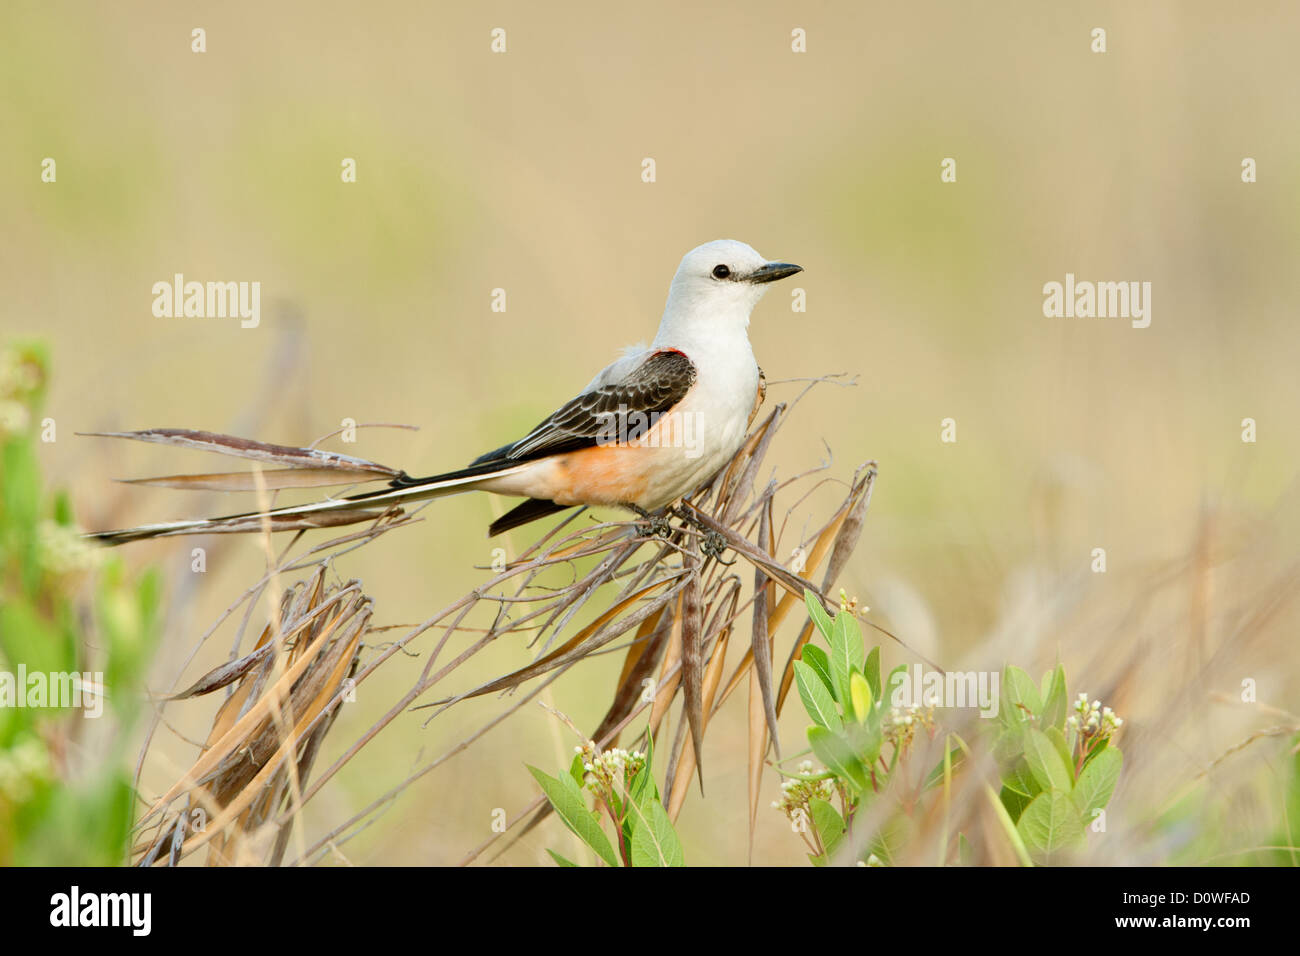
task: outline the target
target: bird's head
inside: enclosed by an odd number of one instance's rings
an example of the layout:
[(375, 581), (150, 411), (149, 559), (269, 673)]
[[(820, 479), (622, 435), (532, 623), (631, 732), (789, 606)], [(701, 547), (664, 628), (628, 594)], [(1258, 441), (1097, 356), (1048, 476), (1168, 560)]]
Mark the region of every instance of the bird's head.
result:
[(772, 282), (803, 271), (801, 267), (790, 263), (767, 260), (750, 246), (742, 242), (724, 239), (709, 242), (695, 248), (683, 257), (670, 286), (668, 305), (670, 311), (684, 310), (702, 316), (740, 316), (747, 323), (749, 314)]

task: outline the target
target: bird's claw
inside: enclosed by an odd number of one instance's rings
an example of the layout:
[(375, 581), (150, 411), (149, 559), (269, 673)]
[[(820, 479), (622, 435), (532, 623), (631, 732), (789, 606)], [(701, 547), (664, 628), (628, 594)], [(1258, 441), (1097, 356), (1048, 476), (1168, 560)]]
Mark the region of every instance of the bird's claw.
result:
[(703, 533), (700, 546), (702, 554), (707, 557), (711, 557), (717, 560), (720, 565), (730, 566), (736, 562), (734, 558), (730, 561), (722, 561), (721, 556), (727, 549), (727, 542), (725, 537), (719, 532), (712, 530), (708, 530)]
[(672, 526), (666, 516), (660, 515), (647, 516), (646, 520), (637, 524), (638, 534), (644, 537), (653, 537), (670, 538), (673, 532)]

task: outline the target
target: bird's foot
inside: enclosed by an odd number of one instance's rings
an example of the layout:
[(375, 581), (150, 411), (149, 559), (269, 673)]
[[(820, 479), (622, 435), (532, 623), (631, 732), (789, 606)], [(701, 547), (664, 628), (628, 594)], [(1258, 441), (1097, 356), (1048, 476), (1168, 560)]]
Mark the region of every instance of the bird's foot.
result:
[(640, 524), (639, 528), (645, 536), (657, 536), (666, 539), (671, 537), (673, 533), (673, 528), (667, 517), (663, 515), (651, 515), (647, 521)]
[(643, 537), (659, 537), (667, 539), (673, 534), (673, 528), (666, 515), (662, 514), (652, 514), (635, 505), (629, 505), (630, 510), (634, 511), (644, 519), (636, 524), (636, 532)]
[(722, 561), (721, 556), (728, 548), (726, 537), (721, 533), (708, 527), (698, 520), (689, 512), (683, 508), (670, 509), (681, 521), (701, 533), (700, 546), (701, 553), (706, 557), (712, 557), (724, 566), (730, 566), (736, 562), (734, 558), (730, 561)]
[(711, 557), (717, 560), (719, 564), (729, 567), (735, 563), (735, 557), (730, 561), (725, 561), (720, 557), (727, 549), (727, 539), (720, 533), (713, 530), (706, 530), (703, 534), (700, 545), (702, 554), (707, 557)]

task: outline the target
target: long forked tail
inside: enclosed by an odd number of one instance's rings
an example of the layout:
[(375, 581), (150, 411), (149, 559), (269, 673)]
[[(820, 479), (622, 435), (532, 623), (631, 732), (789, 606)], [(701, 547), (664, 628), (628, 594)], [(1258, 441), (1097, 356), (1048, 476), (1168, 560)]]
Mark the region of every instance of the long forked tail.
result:
[(307, 504), (205, 519), (183, 520), (112, 531), (92, 532), (87, 537), (111, 546), (152, 538), (194, 534), (302, 530), (348, 524), (379, 517), (402, 503), (456, 494), (472, 490), (484, 479), (505, 475), (529, 465), (525, 462), (495, 460), (474, 465), (461, 470), (419, 479), (412, 479), (403, 475), (393, 480), (389, 487), (372, 492)]

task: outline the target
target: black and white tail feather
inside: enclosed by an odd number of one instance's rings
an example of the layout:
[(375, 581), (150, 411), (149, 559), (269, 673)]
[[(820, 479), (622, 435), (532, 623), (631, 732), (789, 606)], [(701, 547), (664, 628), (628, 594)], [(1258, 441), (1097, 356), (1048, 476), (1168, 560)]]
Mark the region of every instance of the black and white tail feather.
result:
[[(87, 536), (108, 545), (117, 545), (150, 538), (211, 533), (255, 533), (267, 530), (274, 532), (331, 527), (379, 518), (400, 508), (402, 504), (460, 493), (485, 478), (500, 476), (525, 467), (527, 463), (498, 461), (421, 479), (412, 479), (399, 474), (388, 487), (371, 492), (306, 504), (205, 519), (184, 520), (139, 526), (134, 528), (91, 533)], [(490, 525), (489, 535), (494, 535), (563, 508), (551, 502), (537, 502), (530, 499)], [(533, 506), (529, 517), (518, 514), (526, 506)]]
[[(279, 490), (284, 488), (335, 485), (389, 479), (388, 488), (306, 504), (205, 519), (184, 520), (89, 534), (92, 538), (110, 546), (152, 538), (194, 534), (275, 532), (330, 527), (379, 518), (406, 503), (476, 490), (486, 480), (502, 477), (531, 466), (538, 459), (595, 446), (612, 432), (635, 439), (641, 426), (630, 426), (629, 421), (643, 422), (673, 407), (696, 381), (696, 368), (684, 354), (674, 349), (646, 350), (638, 364), (616, 382), (596, 384), (559, 408), (519, 440), (482, 455), (464, 469), (418, 479), (371, 461), (331, 452), (265, 443), (203, 431), (171, 429), (91, 434), (172, 445), (249, 459), (263, 466), (277, 466), (254, 474), (250, 472), (170, 476), (132, 481), (136, 484), (206, 490)], [(571, 507), (545, 499), (529, 498), (489, 525), (489, 537)]]

